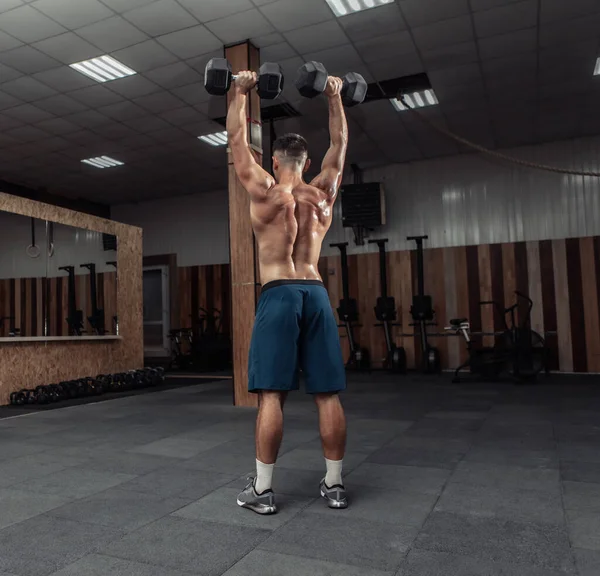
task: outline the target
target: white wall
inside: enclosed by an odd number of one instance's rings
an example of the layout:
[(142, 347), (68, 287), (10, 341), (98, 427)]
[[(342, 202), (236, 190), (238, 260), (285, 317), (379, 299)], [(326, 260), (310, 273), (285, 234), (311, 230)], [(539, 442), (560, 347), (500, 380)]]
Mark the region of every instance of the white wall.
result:
[[(535, 170), (492, 160), (480, 154), (466, 154), (425, 161), (393, 165), (364, 172), (364, 182), (383, 181), (386, 191), (387, 225), (371, 234), (372, 238), (389, 237), (389, 250), (409, 249), (415, 247), (404, 239), (410, 235), (429, 234), (428, 247), (437, 247), (600, 235), (600, 178), (569, 176)], [(112, 207), (112, 218), (141, 227), (144, 231), (144, 255), (177, 253), (179, 266), (225, 263), (229, 261), (229, 249), (227, 191), (223, 191)], [(600, 171), (600, 138), (595, 137), (504, 151), (519, 158), (566, 168)], [(353, 233), (341, 225), (341, 202), (337, 201), (334, 224), (324, 242), (323, 255), (338, 253), (328, 247), (331, 242), (350, 241), (350, 254), (377, 250), (374, 246), (355, 247), (353, 241)]]
[(186, 266), (228, 263), (229, 257), (228, 194), (226, 190), (222, 192), (201, 193), (138, 203), (112, 206), (111, 215), (114, 220), (141, 227), (143, 231), (144, 256), (161, 255), (174, 253), (178, 255), (178, 267)]

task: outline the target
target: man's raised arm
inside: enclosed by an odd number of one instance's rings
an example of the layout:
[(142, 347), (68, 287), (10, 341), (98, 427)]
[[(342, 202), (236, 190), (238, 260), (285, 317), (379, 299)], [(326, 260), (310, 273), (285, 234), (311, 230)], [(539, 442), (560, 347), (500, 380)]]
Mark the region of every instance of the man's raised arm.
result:
[(342, 179), (348, 142), (348, 126), (341, 98), (342, 80), (330, 76), (325, 93), (329, 101), (329, 117), (330, 147), (323, 161), (320, 174), (313, 180), (312, 185), (326, 192), (331, 199), (335, 199)]
[(254, 200), (258, 201), (265, 197), (266, 193), (275, 183), (274, 179), (257, 163), (249, 146), (247, 135), (248, 125), (247, 112), (247, 94), (257, 83), (257, 75), (253, 72), (239, 72), (234, 85), (234, 96), (229, 107), (226, 124), (230, 148), (233, 158), (235, 170), (239, 179), (244, 187)]

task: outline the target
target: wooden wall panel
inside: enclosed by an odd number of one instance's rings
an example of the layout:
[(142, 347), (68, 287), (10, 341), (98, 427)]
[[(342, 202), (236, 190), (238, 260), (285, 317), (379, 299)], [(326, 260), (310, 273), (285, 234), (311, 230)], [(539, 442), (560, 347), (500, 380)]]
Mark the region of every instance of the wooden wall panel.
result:
[[(456, 315), (460, 318), (469, 318), (469, 297), (467, 271), (467, 253), (465, 247), (448, 248), (454, 252), (454, 256), (456, 283)], [(467, 347), (462, 343), (459, 349), (459, 365), (465, 362), (468, 357)]]
[(571, 332), (571, 344), (573, 367), (574, 372), (587, 372), (587, 357), (583, 293), (580, 242), (580, 239), (574, 238), (565, 240), (567, 275), (569, 297), (569, 317)]
[[(489, 245), (480, 245), (478, 249), (479, 281), (479, 301), (490, 301), (493, 299), (492, 286), (492, 274), (490, 256), (490, 249)], [(477, 306), (480, 308), (481, 320), (481, 329), (483, 333), (492, 334), (494, 331), (494, 316), (493, 309), (489, 306), (480, 306), (478, 301)], [(494, 336), (487, 335), (482, 337), (482, 345), (485, 347), (490, 347), (494, 345)]]
[[(443, 271), (444, 277), (444, 286), (446, 297), (446, 326), (449, 326), (449, 320), (459, 318), (458, 312), (457, 295), (456, 269), (455, 262), (455, 250), (444, 250), (444, 267)], [(465, 345), (460, 336), (450, 336), (447, 338), (448, 358), (448, 362), (447, 366), (458, 366), (460, 363), (460, 348)]]
[(600, 372), (600, 314), (598, 296), (598, 283), (600, 280), (597, 276), (595, 264), (594, 245), (594, 239), (590, 237), (580, 239), (580, 255), (582, 279), (582, 292), (583, 316), (585, 331), (585, 349), (586, 355), (587, 371), (594, 372)]
[(531, 323), (532, 329), (543, 336), (545, 331), (544, 320), (544, 312), (542, 290), (540, 251), (539, 242), (526, 242), (527, 258), (528, 288), (526, 292), (534, 302), (534, 306), (531, 313)]
[(116, 372), (143, 367), (142, 288), (142, 230), (135, 227), (23, 198), (0, 193), (0, 209), (30, 217), (53, 221), (68, 225), (115, 235), (119, 238), (118, 264), (120, 272), (127, 281), (118, 283), (119, 320), (122, 339), (110, 342), (96, 341), (82, 341), (31, 343), (0, 343), (0, 404), (8, 404), (10, 392), (24, 388), (33, 388), (38, 385), (108, 372)]
[(571, 328), (569, 298), (569, 288), (567, 262), (566, 244), (565, 240), (552, 240), (554, 281), (556, 293), (557, 329), (558, 333), (559, 366), (562, 371), (572, 372), (574, 367), (573, 364), (573, 356), (571, 344)]

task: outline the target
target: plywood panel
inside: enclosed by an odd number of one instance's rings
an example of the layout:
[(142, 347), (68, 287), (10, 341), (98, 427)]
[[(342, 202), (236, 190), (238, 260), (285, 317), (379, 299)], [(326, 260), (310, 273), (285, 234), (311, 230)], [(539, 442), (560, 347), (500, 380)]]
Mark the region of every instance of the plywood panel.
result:
[[(489, 245), (478, 246), (479, 289), (479, 301), (490, 301), (493, 299), (492, 286), (492, 278)], [(494, 331), (494, 316), (493, 309), (489, 306), (479, 306), (481, 317), (481, 329), (483, 333), (492, 334)], [(490, 347), (494, 345), (494, 337), (488, 335), (482, 337), (482, 345), (485, 347)]]
[(539, 242), (526, 242), (527, 258), (528, 288), (527, 292), (534, 303), (534, 306), (531, 313), (531, 325), (532, 329), (544, 337), (544, 318), (540, 256)]
[(504, 306), (506, 309), (516, 303), (516, 299), (515, 291), (517, 288), (515, 255), (514, 248), (514, 244), (502, 244), (501, 247), (502, 252), (503, 274)]
[(560, 370), (570, 372), (574, 370), (573, 361), (573, 357), (571, 345), (571, 328), (569, 298), (569, 287), (567, 273), (566, 245), (565, 240), (553, 240), (552, 245), (553, 255), (554, 281), (556, 293), (556, 308), (558, 337), (559, 359)]
[[(456, 303), (457, 317), (465, 318), (469, 318), (469, 296), (467, 272), (467, 253), (464, 247), (450, 248), (447, 250), (453, 250), (456, 275)], [(468, 357), (468, 352), (466, 346), (462, 342), (459, 351), (459, 365), (465, 362)]]
[[(449, 320), (458, 318), (457, 290), (455, 260), (455, 251), (447, 248), (444, 252), (444, 287), (446, 295), (446, 325), (449, 326)], [(447, 338), (448, 358), (448, 368), (457, 367), (460, 363), (460, 347), (464, 346), (462, 337), (458, 336), (450, 336)]]
[(600, 372), (600, 316), (597, 287), (599, 279), (597, 278), (595, 265), (594, 250), (594, 242), (592, 237), (580, 239), (580, 254), (582, 278), (582, 301), (584, 314), (585, 338), (585, 345), (587, 365), (587, 370), (591, 372)]
[(574, 238), (565, 240), (566, 254), (567, 276), (569, 291), (569, 316), (571, 331), (571, 345), (573, 364), (573, 370), (576, 372), (587, 372), (587, 360), (585, 336), (585, 326), (583, 296), (582, 280), (581, 257), (579, 239)]

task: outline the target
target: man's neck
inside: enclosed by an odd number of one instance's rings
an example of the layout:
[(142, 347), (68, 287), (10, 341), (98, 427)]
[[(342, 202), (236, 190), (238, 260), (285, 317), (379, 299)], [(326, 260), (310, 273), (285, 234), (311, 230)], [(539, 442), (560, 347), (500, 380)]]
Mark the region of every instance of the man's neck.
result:
[(297, 186), (303, 182), (303, 175), (300, 171), (288, 170), (284, 171), (281, 171), (279, 175), (278, 184), (286, 186)]

